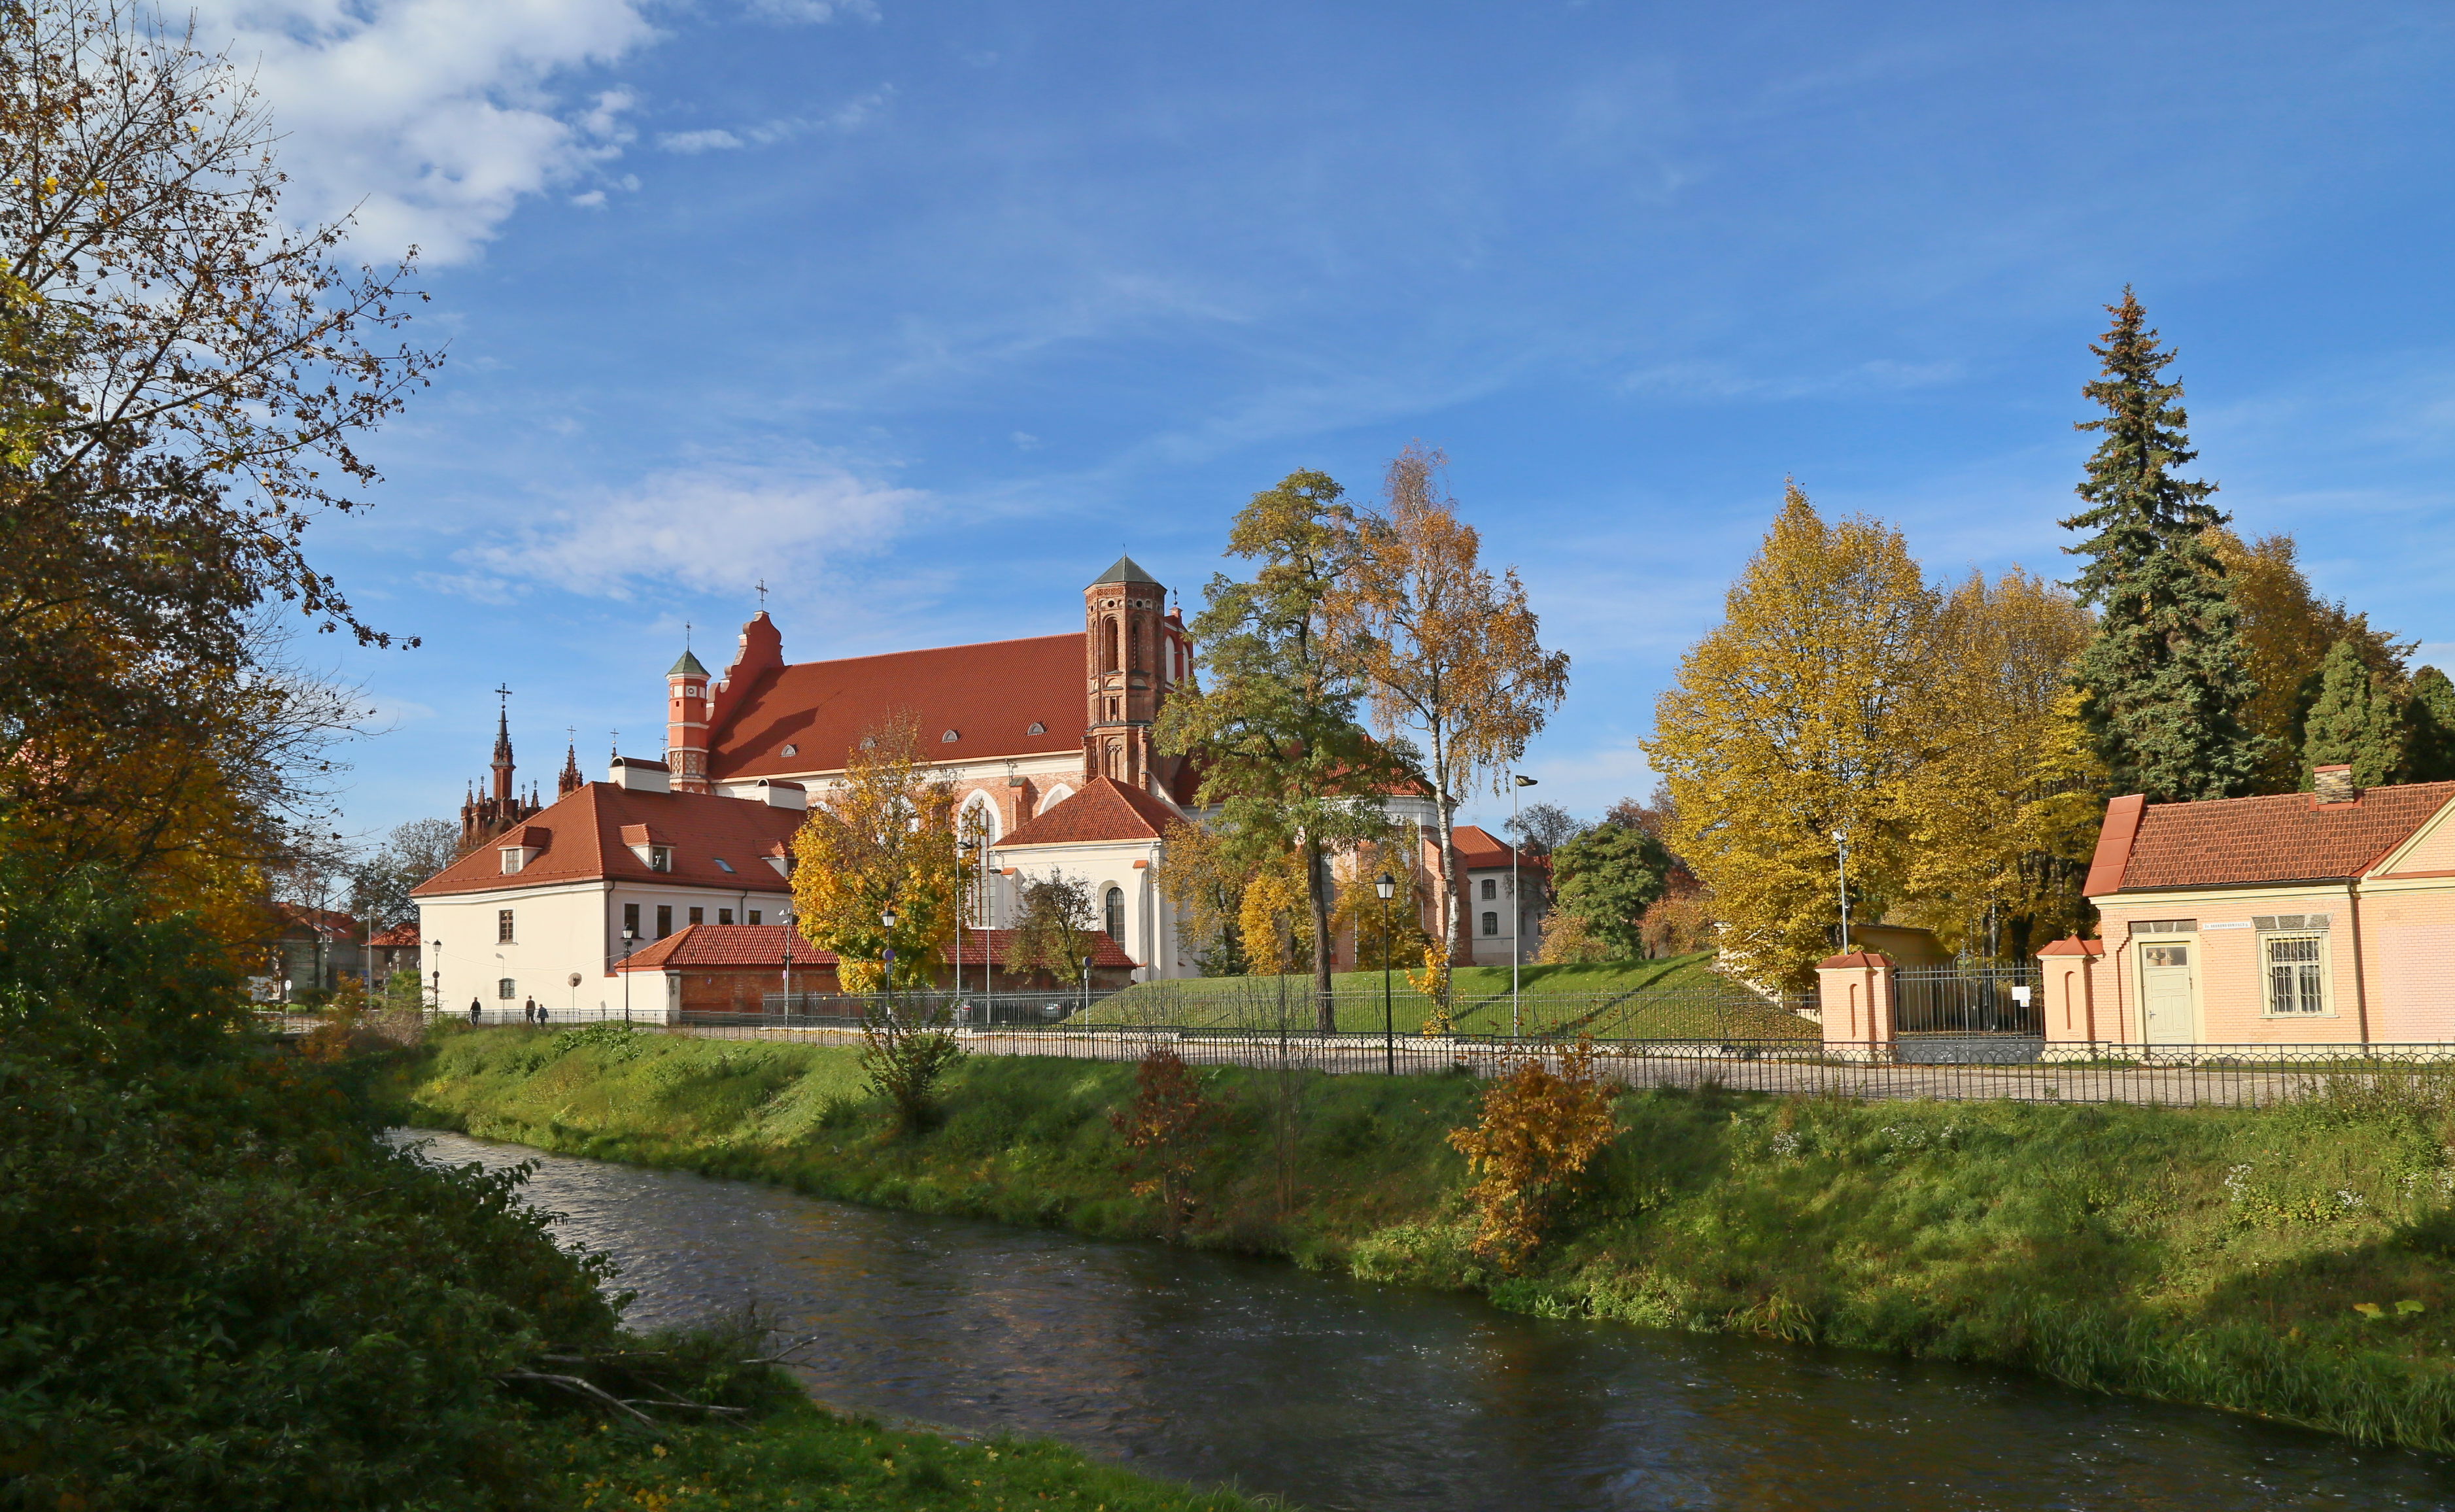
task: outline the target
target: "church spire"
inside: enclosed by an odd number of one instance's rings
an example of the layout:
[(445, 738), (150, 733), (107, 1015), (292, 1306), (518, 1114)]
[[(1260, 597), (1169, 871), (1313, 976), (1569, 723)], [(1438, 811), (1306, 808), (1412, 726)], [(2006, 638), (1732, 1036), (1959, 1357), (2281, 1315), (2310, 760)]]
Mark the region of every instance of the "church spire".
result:
[(498, 802), (513, 802), (515, 792), (513, 746), (508, 731), (507, 701), (510, 691), (507, 686), (498, 685), (498, 727), (494, 748), (492, 766), (494, 775), (493, 795)]
[(576, 729), (569, 731), (570, 742), (567, 747), (566, 761), (558, 780), (558, 799), (568, 796), (585, 785), (578, 764), (576, 748)]

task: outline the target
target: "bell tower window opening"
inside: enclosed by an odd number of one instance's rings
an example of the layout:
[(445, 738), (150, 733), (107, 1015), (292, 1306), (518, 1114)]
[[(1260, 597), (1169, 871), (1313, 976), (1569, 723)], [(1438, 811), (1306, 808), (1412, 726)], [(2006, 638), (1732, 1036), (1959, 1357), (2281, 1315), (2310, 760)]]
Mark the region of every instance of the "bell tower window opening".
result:
[(1116, 619), (1112, 616), (1104, 618), (1102, 623), (1102, 656), (1101, 668), (1104, 673), (1111, 673), (1119, 670), (1119, 626)]

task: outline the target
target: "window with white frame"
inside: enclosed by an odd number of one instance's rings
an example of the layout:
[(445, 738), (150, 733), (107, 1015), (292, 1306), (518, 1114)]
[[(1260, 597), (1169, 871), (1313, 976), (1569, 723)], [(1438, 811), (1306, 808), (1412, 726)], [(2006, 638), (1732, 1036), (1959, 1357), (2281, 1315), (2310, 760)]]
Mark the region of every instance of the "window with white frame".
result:
[(516, 997), (516, 988), (515, 979), (509, 978), (498, 979), (498, 999), (508, 1001)]
[(2330, 1011), (2328, 996), (2327, 915), (2283, 915), (2257, 917), (2265, 1012), (2277, 1016), (2323, 1015)]
[(523, 869), (523, 851), (517, 848), (505, 848), (500, 850), (500, 871), (504, 874), (517, 873)]
[(515, 943), (514, 909), (502, 909), (497, 911), (497, 943)]

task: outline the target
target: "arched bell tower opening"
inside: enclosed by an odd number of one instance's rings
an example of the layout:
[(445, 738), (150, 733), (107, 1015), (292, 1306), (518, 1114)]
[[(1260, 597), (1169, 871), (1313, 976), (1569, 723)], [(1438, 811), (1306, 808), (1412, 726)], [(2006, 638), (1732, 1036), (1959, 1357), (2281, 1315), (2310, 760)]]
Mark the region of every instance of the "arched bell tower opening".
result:
[(1174, 680), (1170, 670), (1189, 659), (1161, 655), (1161, 646), (1176, 647), (1183, 634), (1167, 617), (1165, 586), (1128, 557), (1123, 557), (1085, 590), (1086, 711), (1085, 775), (1106, 776), (1122, 784), (1147, 789), (1165, 789), (1178, 764), (1156, 754), (1151, 746), (1151, 731), (1158, 710)]

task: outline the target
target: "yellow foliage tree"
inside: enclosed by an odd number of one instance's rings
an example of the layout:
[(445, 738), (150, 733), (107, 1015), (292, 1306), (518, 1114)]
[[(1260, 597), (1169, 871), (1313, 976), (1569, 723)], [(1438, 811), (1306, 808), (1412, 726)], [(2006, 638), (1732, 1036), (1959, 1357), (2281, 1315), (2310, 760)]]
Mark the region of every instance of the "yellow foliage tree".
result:
[(1241, 897), (1238, 919), (1239, 939), (1248, 968), (1253, 975), (1283, 975), (1309, 968), (1311, 957), (1302, 927), (1307, 917), (1307, 904), (1300, 875), (1290, 875), (1301, 864), (1291, 855), (1285, 864), (1260, 872), (1247, 886)]
[(1897, 921), (1931, 928), (1947, 947), (1988, 958), (2018, 957), (2078, 927), (2084, 905), (2080, 889), (2103, 804), (2104, 774), (2080, 719), (2080, 696), (2071, 686), (2071, 668), (2093, 630), (2093, 617), (2066, 591), (2016, 567), (1992, 584), (1975, 572), (1946, 598), (1932, 628), (1927, 705), (1937, 725), (1923, 743), (1926, 756), (1902, 792), (1908, 849)]
[[(950, 782), (924, 763), (919, 726), (914, 717), (899, 714), (865, 733), (848, 759), (844, 780), (814, 806), (794, 840), (793, 895), (797, 928), (811, 943), (839, 956), (838, 979), (849, 992), (869, 992), (886, 985), (885, 951), (893, 947), (895, 987), (929, 986), (937, 965), (947, 959), (967, 899)], [(882, 921), (890, 907), (897, 919), (891, 932)]]
[(1849, 835), (1855, 919), (1873, 918), (1897, 898), (1909, 865), (1912, 793), (1941, 728), (1956, 716), (1931, 697), (1930, 642), (1939, 605), (1897, 530), (1864, 516), (1826, 524), (1794, 482), (1761, 549), (1727, 593), (1725, 621), (1686, 653), (1675, 685), (1659, 698), (1655, 736), (1644, 747), (1674, 799), (1677, 815), (1669, 843), (1714, 896), (1719, 947), (1737, 971), (1766, 982), (1798, 979), (1831, 947), (1837, 916), (1835, 832)]
[(1466, 1156), (1476, 1178), (1468, 1194), (1480, 1217), (1476, 1251), (1512, 1272), (1542, 1240), (1545, 1228), (1593, 1160), (1617, 1134), (1613, 1102), (1621, 1088), (1600, 1077), (1592, 1043), (1582, 1040), (1562, 1052), (1534, 1053), (1487, 1089), (1478, 1124), (1451, 1131), (1449, 1141)]
[(2291, 792), (2301, 787), (2304, 717), (2313, 700), (2321, 664), (2338, 641), (2351, 640), (2364, 664), (2391, 687), (2403, 686), (2405, 659), (2414, 646), (2369, 625), (2366, 616), (2318, 595), (2298, 563), (2298, 545), (2290, 535), (2280, 533), (2245, 541), (2223, 526), (2211, 528), (2208, 541), (2225, 572), (2226, 590), (2240, 615), (2240, 629), (2256, 692), (2242, 712), (2244, 724), (2267, 740), (2260, 773), (2261, 792)]

